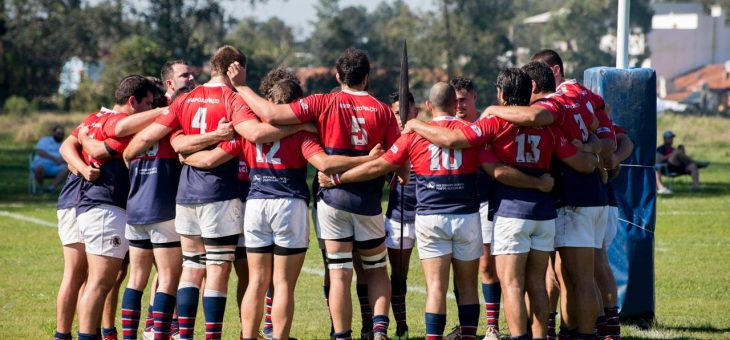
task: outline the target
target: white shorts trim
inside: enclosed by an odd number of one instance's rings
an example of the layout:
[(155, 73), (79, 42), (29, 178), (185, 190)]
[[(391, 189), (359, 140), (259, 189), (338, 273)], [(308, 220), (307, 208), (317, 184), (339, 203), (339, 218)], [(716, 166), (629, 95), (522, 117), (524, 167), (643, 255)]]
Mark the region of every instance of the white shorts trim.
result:
[(618, 223), (619, 212), (617, 207), (609, 206), (607, 214), (607, 219), (605, 235), (603, 245), (604, 249), (607, 249), (611, 244), (617, 235)]
[(581, 247), (602, 249), (607, 221), (608, 209), (607, 205), (599, 207), (563, 207), (558, 209), (556, 221), (555, 247)]
[(491, 248), (492, 255), (502, 255), (528, 253), (531, 249), (548, 252), (554, 250), (553, 246), (555, 237), (555, 220), (530, 220), (515, 218), (495, 216), (494, 233), (494, 239)]
[(278, 247), (290, 249), (307, 249), (309, 244), (309, 224), (307, 203), (303, 200), (296, 198), (278, 198), (276, 199), (248, 199), (246, 207), (246, 211), (244, 215), (244, 231), (246, 248), (262, 248), (274, 245)]
[[(386, 236), (385, 243), (387, 248), (396, 249), (400, 249), (401, 246), (400, 241), (401, 225), (399, 221), (396, 221), (390, 218), (386, 218), (384, 225)], [(415, 222), (410, 223), (405, 223), (405, 228), (403, 231), (403, 249), (412, 249), (414, 246), (416, 237), (415, 232)]]
[(334, 208), (326, 204), (323, 200), (319, 200), (317, 204), (317, 215), (320, 231), (320, 237), (325, 240), (337, 240), (349, 238), (353, 238), (355, 242), (359, 242), (385, 238), (384, 220), (382, 213), (375, 216), (361, 215)]
[(482, 234), (482, 240), (484, 244), (491, 244), (493, 241), (493, 235), (494, 223), (493, 221), (489, 221), (488, 217), (489, 211), (489, 206), (488, 202), (481, 202), (479, 210), (480, 218)]
[(87, 254), (112, 257), (123, 259), (128, 251), (129, 243), (125, 236), (126, 216), (126, 211), (119, 207), (108, 205), (99, 205), (77, 216), (77, 222), (84, 241)]
[(155, 223), (132, 225), (127, 223), (125, 234), (126, 238), (131, 241), (134, 240), (149, 240), (153, 244), (160, 244), (176, 242), (180, 242), (180, 235), (175, 230), (175, 219)]
[(199, 204), (176, 204), (175, 230), (181, 235), (194, 236), (200, 236), (204, 238), (217, 238), (234, 235), (242, 233), (243, 217), (243, 203), (237, 198), (230, 200)]
[(420, 259), (427, 259), (451, 254), (454, 259), (466, 261), (478, 259), (483, 253), (483, 245), (481, 237), (481, 231), (480, 218), (478, 213), (471, 214), (427, 215), (416, 215), (416, 219), (415, 223), (416, 229), (417, 245)]
[(84, 244), (83, 238), (77, 223), (76, 208), (68, 208), (57, 210), (58, 226), (58, 231), (59, 237), (63, 246), (78, 243)]

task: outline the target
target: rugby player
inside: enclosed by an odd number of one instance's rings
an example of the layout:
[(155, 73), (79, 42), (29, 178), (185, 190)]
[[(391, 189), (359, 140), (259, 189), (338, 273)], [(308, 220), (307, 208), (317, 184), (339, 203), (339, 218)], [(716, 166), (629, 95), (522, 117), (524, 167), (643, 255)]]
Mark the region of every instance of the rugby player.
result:
[[(499, 339), (499, 317), (501, 294), (501, 286), (497, 275), (494, 257), (491, 253), (492, 234), (493, 226), (492, 215), (489, 210), (489, 196), (492, 190), (490, 190), (492, 183), (491, 177), (480, 167), (477, 171), (477, 193), (480, 204), (479, 212), (482, 231), (482, 240), (484, 244), (484, 251), (479, 262), (479, 270), (482, 294), (485, 302), (485, 315), (486, 321), (485, 340)], [(471, 79), (463, 77), (456, 77), (450, 80), (450, 84), (455, 87), (457, 98), (457, 105), (456, 116), (474, 124), (480, 117), (476, 107), (477, 91)]]
[[(237, 182), (238, 160), (231, 160), (211, 169), (199, 169), (184, 165), (178, 187), (175, 222), (176, 230), (180, 235), (183, 254), (183, 271), (177, 293), (177, 305), (179, 316), (181, 339), (190, 339), (193, 335), (202, 278), (206, 276), (206, 285), (203, 295), (203, 300), (207, 339), (220, 339), (227, 295), (227, 287), (231, 264), (235, 259), (235, 249), (241, 233), (243, 206), (238, 197), (238, 186)], [(174, 137), (171, 144), (178, 153), (191, 153), (220, 142), (221, 138), (215, 134), (205, 134), (217, 130), (219, 124), (227, 123), (235, 116), (248, 110), (246, 103), (233, 92), (226, 70), (234, 61), (245, 65), (246, 56), (234, 47), (227, 45), (218, 49), (211, 59), (211, 81), (177, 98), (169, 108), (169, 113), (159, 117), (157, 121), (136, 135), (125, 152), (124, 157), (127, 162), (179, 127), (185, 135), (202, 135), (193, 143), (183, 144), (183, 149), (177, 147)], [(301, 127), (293, 127), (294, 132)]]
[[(92, 339), (100, 336), (96, 333), (104, 305), (104, 298), (112, 289), (118, 277), (128, 246), (127, 241), (123, 234), (126, 217), (125, 207), (129, 186), (129, 177), (119, 156), (128, 142), (126, 136), (134, 133), (157, 116), (161, 110), (147, 112), (133, 116), (127, 116), (138, 112), (148, 110), (153, 99), (154, 85), (142, 76), (128, 76), (122, 80), (115, 94), (115, 105), (111, 112), (101, 116), (90, 126), (89, 133), (96, 140), (104, 141), (104, 147), (100, 149), (92, 148), (98, 144), (88, 144), (84, 150), (84, 160), (88, 165), (100, 166), (102, 176), (96, 181), (82, 183), (82, 194), (77, 209), (77, 221), (85, 243), (89, 273), (84, 291), (79, 300), (79, 339)], [(83, 137), (79, 133), (80, 143), (84, 144)]]
[[(389, 182), (390, 190), (384, 225), (386, 233), (385, 243), (388, 251), (388, 257), (391, 267), (391, 288), (392, 294), (391, 303), (396, 324), (396, 339), (408, 339), (408, 330), (406, 312), (407, 277), (412, 249), (415, 243), (416, 187), (415, 174), (411, 168), (406, 185), (399, 183), (396, 172), (392, 174)], [(399, 113), (400, 100), (398, 91), (390, 95), (391, 108), (400, 127), (404, 126)], [(407, 120), (417, 118), (418, 112), (413, 95), (409, 91), (408, 96), (408, 110)]]
[[(373, 331), (375, 340), (387, 336), (390, 287), (386, 266), (385, 234), (380, 199), (384, 178), (378, 178), (370, 181), (327, 189), (321, 189), (318, 195), (317, 207), (321, 238), (325, 240), (331, 284), (329, 304), (335, 332), (334, 337), (338, 339), (347, 339), (351, 337), (352, 303), (349, 292), (352, 279), (352, 257), (353, 247), (357, 248), (367, 275), (369, 296), (373, 311)], [(316, 121), (326, 153), (331, 155), (364, 156), (378, 144), (387, 149), (399, 136), (397, 123), (389, 107), (366, 93), (370, 65), (366, 52), (352, 48), (346, 50), (336, 61), (337, 79), (343, 89), (335, 93), (311, 95), (288, 105), (276, 105), (259, 96), (248, 86), (237, 86), (238, 93), (242, 96), (260, 118), (273, 124), (293, 124)], [(230, 71), (242, 72), (241, 66), (234, 64)]]
[[(604, 307), (605, 325), (604, 329), (598, 329), (598, 336), (603, 338), (620, 339), (620, 322), (618, 313), (617, 288), (613, 274), (610, 267), (607, 250), (617, 234), (619, 212), (618, 211), (616, 194), (613, 182), (608, 182), (608, 202), (609, 206), (606, 230), (603, 247), (600, 251), (596, 253), (596, 266), (595, 279), (601, 294), (602, 303)], [(616, 149), (612, 154), (609, 168), (612, 169), (612, 178), (615, 178), (620, 170), (620, 163), (631, 155), (634, 145), (623, 128), (618, 125), (614, 124), (613, 128), (616, 138)]]

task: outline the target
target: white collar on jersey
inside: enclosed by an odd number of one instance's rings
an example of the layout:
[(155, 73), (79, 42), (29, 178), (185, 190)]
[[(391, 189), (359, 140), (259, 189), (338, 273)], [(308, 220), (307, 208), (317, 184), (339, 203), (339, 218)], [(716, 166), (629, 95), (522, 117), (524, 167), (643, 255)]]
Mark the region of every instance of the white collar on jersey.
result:
[(99, 112), (102, 113), (118, 113), (118, 112), (111, 109), (107, 108), (103, 106), (102, 106)]
[(347, 89), (342, 89), (341, 91), (352, 95), (361, 96), (366, 96), (370, 94), (366, 91), (354, 91)]
[(458, 120), (458, 118), (454, 116), (435, 116), (437, 117), (433, 117), (432, 121), (445, 121)]
[(202, 85), (205, 87), (218, 87), (227, 86), (226, 84), (222, 83), (206, 83)]
[(556, 87), (558, 89), (560, 89), (562, 86), (570, 84), (577, 83), (577, 80), (575, 79), (567, 79)]

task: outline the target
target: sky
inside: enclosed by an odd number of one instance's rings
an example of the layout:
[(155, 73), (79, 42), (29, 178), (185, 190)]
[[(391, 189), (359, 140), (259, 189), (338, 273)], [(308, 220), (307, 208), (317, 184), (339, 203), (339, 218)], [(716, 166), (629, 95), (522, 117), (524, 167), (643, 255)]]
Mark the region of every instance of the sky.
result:
[[(295, 39), (300, 41), (306, 39), (312, 32), (314, 27), (311, 21), (314, 21), (316, 13), (315, 8), (318, 0), (269, 0), (262, 4), (258, 4), (252, 8), (249, 0), (221, 0), (221, 5), (232, 17), (239, 18), (252, 16), (264, 21), (275, 16), (281, 19), (294, 29)], [(368, 11), (372, 11), (382, 2), (394, 2), (391, 0), (340, 0), (340, 8), (356, 5), (365, 6)], [(411, 8), (417, 11), (425, 11), (435, 9), (435, 0), (404, 0)], [(143, 0), (132, 0), (131, 3), (140, 6), (144, 6), (147, 1)], [(89, 3), (94, 4), (102, 0), (89, 0)]]

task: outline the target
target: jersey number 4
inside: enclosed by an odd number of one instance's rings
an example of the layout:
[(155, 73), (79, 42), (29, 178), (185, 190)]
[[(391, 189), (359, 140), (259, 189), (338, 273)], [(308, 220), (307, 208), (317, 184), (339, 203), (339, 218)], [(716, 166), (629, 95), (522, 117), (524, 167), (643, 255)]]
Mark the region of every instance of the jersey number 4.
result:
[(201, 134), (205, 133), (206, 131), (207, 126), (206, 122), (207, 108), (203, 107), (200, 107), (196, 112), (193, 118), (192, 123), (192, 128), (198, 128)]
[(271, 143), (270, 149), (264, 153), (264, 144), (256, 143), (256, 161), (259, 163), (277, 164), (281, 164), (281, 159), (276, 157), (276, 153), (280, 150), (280, 141), (275, 141), (277, 142)]
[(455, 170), (460, 168), (462, 164), (462, 150), (458, 149), (455, 150), (443, 148), (440, 148), (430, 143), (429, 147), (430, 154), (430, 171), (437, 171), (442, 169), (449, 170)]
[[(540, 151), (538, 147), (540, 142), (541, 136), (537, 135), (530, 135), (520, 134), (516, 136), (515, 141), (517, 145), (517, 151), (516, 162), (521, 163), (538, 163), (540, 156)], [(527, 143), (529, 146), (529, 150), (526, 150)]]

